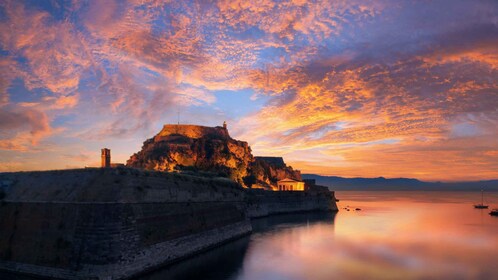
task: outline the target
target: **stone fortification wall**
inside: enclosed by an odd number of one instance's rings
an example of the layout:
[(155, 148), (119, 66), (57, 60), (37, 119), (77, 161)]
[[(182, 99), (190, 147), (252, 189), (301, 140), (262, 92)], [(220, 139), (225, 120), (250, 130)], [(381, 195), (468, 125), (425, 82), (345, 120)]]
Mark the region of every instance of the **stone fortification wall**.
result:
[(230, 138), (228, 130), (222, 127), (210, 127), (195, 125), (180, 125), (168, 124), (163, 126), (163, 129), (153, 138), (157, 141), (160, 141), (164, 137), (172, 135), (182, 135), (194, 139), (202, 138), (204, 137), (216, 139), (226, 139)]
[(0, 174), (1, 188), (7, 193), (0, 206), (0, 269), (62, 279), (121, 279), (180, 259), (250, 232), (252, 227), (246, 213), (246, 197), (240, 186), (225, 179), (212, 179), (129, 169), (89, 169), (61, 171)]
[(247, 215), (252, 218), (262, 217), (274, 214), (309, 211), (338, 211), (335, 199), (334, 192), (308, 192), (296, 191), (276, 192), (257, 190), (248, 190), (247, 198), (248, 202), (247, 209)]
[(7, 202), (1, 206), (0, 211), (3, 218), (0, 222), (0, 268), (25, 273), (53, 278), (72, 279), (119, 279), (128, 277), (180, 259), (250, 232), (251, 226), (242, 208), (232, 202), (145, 203), (21, 203)]
[(240, 185), (226, 178), (209, 178), (190, 176), (174, 173), (169, 173), (128, 168), (89, 168), (87, 169), (63, 170), (32, 172), (0, 173), (0, 189), (6, 193), (5, 201), (46, 202), (128, 202), (132, 203), (145, 202), (176, 202), (195, 201), (199, 202), (214, 201), (239, 201), (244, 200), (244, 194)]
[(119, 168), (115, 169), (92, 169), (40, 172), (28, 172), (0, 174), (0, 187), (6, 196), (0, 203), (0, 269), (62, 279), (120, 279), (132, 276), (178, 260), (251, 232), (252, 228), (249, 219), (273, 214), (317, 210), (337, 210), (333, 193), (275, 192), (242, 189), (239, 185), (226, 179), (212, 179), (168, 173)]

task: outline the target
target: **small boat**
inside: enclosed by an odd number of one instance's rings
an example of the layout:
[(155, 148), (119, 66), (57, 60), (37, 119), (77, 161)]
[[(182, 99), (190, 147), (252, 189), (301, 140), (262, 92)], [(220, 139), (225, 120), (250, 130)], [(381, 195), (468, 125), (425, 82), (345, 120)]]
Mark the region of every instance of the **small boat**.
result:
[(490, 211), (489, 214), (489, 215), (494, 216), (498, 216), (498, 209), (492, 209), (491, 213)]
[(483, 200), (483, 190), (481, 190), (481, 202), (480, 204), (476, 204), (475, 203), (474, 208), (479, 209), (486, 209), (490, 206), (486, 205), (484, 205)]

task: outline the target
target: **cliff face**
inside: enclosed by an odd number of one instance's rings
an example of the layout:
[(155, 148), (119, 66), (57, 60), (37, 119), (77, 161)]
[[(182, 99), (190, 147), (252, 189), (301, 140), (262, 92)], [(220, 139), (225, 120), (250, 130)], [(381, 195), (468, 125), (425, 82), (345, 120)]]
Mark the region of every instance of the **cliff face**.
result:
[(189, 125), (165, 125), (161, 132), (152, 138), (145, 141), (141, 151), (135, 154), (127, 161), (127, 165), (132, 167), (163, 171), (184, 170), (197, 170), (214, 172), (221, 176), (228, 177), (240, 183), (243, 183), (243, 178), (247, 176), (249, 167), (253, 160), (250, 148), (246, 142), (235, 140), (230, 137), (226, 128), (220, 127), (209, 127)]
[(251, 166), (252, 167), (251, 172), (256, 178), (256, 184), (263, 188), (268, 189), (273, 189), (276, 185), (278, 180), (289, 178), (297, 180), (302, 180), (300, 171), (296, 170), (289, 166), (285, 164), (282, 157), (255, 157), (255, 159)]
[(223, 127), (209, 127), (193, 125), (165, 125), (161, 131), (154, 137), (145, 141), (141, 151), (133, 155), (127, 162), (127, 166), (152, 170), (166, 171), (181, 170), (209, 171), (225, 177), (230, 178), (246, 187), (253, 186), (268, 189), (274, 188), (278, 180), (286, 178), (301, 180), (300, 172), (285, 165), (282, 158), (268, 157), (260, 157), (254, 158), (247, 142), (236, 140), (230, 137), (227, 129)]

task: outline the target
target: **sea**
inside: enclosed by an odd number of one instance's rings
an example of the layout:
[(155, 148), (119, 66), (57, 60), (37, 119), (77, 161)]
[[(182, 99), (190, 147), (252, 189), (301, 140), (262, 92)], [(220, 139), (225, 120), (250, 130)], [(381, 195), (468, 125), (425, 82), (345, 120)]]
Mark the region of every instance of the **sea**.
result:
[(307, 279), (492, 279), (498, 279), (498, 217), (488, 215), (492, 207), (498, 208), (498, 192), (484, 193), (484, 202), (491, 208), (482, 210), (474, 209), (473, 204), (481, 202), (481, 192), (417, 191), (382, 192), (374, 191), (336, 191), (339, 209), (338, 213), (301, 213), (278, 215), (253, 220), (253, 233), (197, 256), (137, 278), (141, 280), (178, 279), (296, 280)]

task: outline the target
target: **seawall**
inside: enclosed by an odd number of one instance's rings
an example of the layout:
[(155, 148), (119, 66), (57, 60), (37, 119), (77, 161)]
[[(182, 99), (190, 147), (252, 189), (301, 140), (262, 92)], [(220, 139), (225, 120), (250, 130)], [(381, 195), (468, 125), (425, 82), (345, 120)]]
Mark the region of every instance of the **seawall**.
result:
[(275, 214), (280, 214), (296, 212), (315, 211), (338, 211), (335, 199), (334, 192), (314, 192), (292, 191), (278, 192), (258, 190), (248, 190), (247, 199), (247, 216), (251, 218), (256, 218), (263, 217)]
[(297, 192), (279, 193), (243, 189), (233, 182), (222, 179), (209, 179), (168, 173), (143, 171), (132, 169), (85, 169), (79, 170), (14, 173), (0, 174), (0, 186), (6, 196), (0, 204), (0, 269), (52, 278), (73, 279), (123, 279), (181, 259), (251, 232), (250, 218), (282, 213), (317, 210), (337, 210), (332, 193), (311, 193)]

